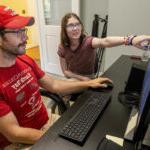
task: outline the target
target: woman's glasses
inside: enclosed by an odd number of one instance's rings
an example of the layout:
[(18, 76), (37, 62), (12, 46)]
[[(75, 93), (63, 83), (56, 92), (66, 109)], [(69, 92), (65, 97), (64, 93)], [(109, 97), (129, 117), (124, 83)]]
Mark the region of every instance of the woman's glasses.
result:
[(66, 27), (68, 30), (78, 29), (81, 28), (81, 24), (79, 23), (72, 24), (71, 22), (71, 24), (67, 24)]

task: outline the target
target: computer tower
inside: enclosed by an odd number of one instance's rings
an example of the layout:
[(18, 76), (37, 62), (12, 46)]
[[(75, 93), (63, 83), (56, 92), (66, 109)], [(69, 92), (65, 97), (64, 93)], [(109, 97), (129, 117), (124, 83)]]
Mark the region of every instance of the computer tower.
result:
[(126, 82), (126, 84), (124, 92), (128, 92), (132, 93), (132, 92), (136, 93), (135, 92), (139, 94), (141, 94), (142, 86), (144, 78), (145, 72), (147, 65), (147, 63), (143, 62), (136, 62), (138, 63), (133, 63), (133, 64), (130, 71), (128, 79)]

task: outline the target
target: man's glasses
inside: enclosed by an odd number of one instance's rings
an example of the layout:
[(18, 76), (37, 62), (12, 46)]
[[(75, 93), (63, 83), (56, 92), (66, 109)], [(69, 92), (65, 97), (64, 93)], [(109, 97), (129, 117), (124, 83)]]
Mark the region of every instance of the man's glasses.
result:
[(77, 29), (81, 28), (81, 24), (80, 23), (76, 23), (74, 24), (70, 24), (66, 25), (66, 27), (68, 30), (72, 30), (76, 28)]
[(14, 33), (18, 36), (16, 37), (21, 37), (27, 34), (28, 29), (26, 28), (22, 29), (16, 30), (2, 30), (1, 33), (4, 34), (10, 33)]

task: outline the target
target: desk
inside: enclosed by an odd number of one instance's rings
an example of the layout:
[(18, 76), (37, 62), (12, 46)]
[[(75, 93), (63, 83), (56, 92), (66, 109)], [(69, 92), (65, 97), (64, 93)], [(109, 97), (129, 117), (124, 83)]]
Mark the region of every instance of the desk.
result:
[[(130, 109), (124, 106), (118, 102), (118, 98), (117, 97), (119, 92), (124, 90), (125, 85), (125, 81), (127, 81), (130, 70), (133, 62), (138, 62), (138, 60), (134, 60), (132, 59), (128, 56), (121, 56), (103, 75), (112, 79), (114, 83), (114, 87), (113, 92), (112, 99), (105, 111), (96, 124), (94, 129), (93, 129), (84, 145), (82, 146), (77, 145), (62, 138), (58, 136), (59, 131), (62, 129), (65, 124), (73, 115), (84, 103), (86, 99), (79, 100), (79, 98), (72, 107), (66, 111), (63, 115), (47, 132), (33, 147), (32, 150), (96, 150), (96, 148), (100, 140), (107, 134), (123, 138), (124, 133), (126, 128), (130, 112)], [(127, 150), (133, 150), (133, 145), (130, 143), (125, 142), (125, 147), (127, 147)]]

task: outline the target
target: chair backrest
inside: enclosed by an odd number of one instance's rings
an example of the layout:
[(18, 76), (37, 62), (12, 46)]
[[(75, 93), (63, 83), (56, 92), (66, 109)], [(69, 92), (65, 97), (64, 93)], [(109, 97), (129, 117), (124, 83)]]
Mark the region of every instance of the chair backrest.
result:
[(58, 106), (58, 110), (60, 115), (64, 113), (67, 109), (67, 107), (62, 98), (58, 95), (50, 92), (44, 89), (40, 89), (41, 96), (44, 96), (49, 98), (53, 100)]

